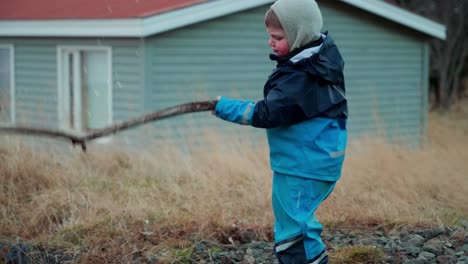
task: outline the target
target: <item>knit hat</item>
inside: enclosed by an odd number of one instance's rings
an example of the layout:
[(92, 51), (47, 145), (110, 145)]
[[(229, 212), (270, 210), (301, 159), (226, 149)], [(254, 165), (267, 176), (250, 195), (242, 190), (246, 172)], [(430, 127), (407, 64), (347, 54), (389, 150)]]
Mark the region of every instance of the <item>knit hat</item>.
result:
[(290, 51), (304, 46), (307, 44), (320, 38), (323, 24), (321, 12), (315, 0), (277, 0), (271, 7), (278, 18), (281, 24), (289, 43)]

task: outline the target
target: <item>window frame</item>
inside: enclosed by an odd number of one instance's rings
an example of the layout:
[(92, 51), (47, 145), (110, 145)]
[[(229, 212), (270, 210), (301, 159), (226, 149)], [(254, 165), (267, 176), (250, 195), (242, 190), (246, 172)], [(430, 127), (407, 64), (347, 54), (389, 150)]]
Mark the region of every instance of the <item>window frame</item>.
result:
[(4, 122), (0, 121), (0, 124), (9, 125), (15, 125), (16, 123), (16, 117), (15, 108), (16, 110), (15, 101), (16, 103), (15, 96), (15, 66), (15, 62), (14, 45), (12, 44), (0, 44), (0, 49), (9, 49), (10, 53), (10, 118), (9, 122)]
[[(105, 51), (107, 56), (107, 60), (108, 66), (107, 72), (109, 77), (108, 86), (108, 110), (109, 116), (107, 122), (108, 125), (112, 124), (113, 120), (113, 76), (112, 53), (112, 48), (111, 46), (77, 45), (58, 45), (57, 48), (57, 100), (58, 122), (58, 128), (67, 131), (73, 130), (67, 125), (65, 113), (63, 111), (70, 102), (64, 102), (65, 97), (62, 86), (63, 82), (63, 58), (64, 52), (72, 52), (95, 51)], [(83, 133), (83, 131), (78, 131), (74, 130), (71, 132), (76, 132)], [(82, 113), (84, 109), (80, 109)]]

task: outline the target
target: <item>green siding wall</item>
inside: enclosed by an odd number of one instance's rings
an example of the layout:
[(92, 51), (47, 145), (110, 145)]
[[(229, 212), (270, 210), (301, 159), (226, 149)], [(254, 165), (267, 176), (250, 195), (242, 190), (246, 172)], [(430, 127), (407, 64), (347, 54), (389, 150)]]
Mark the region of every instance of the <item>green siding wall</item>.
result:
[(117, 121), (121, 121), (141, 114), (144, 112), (145, 84), (145, 72), (144, 68), (145, 62), (144, 40), (122, 40), (110, 43), (113, 49), (113, 98), (114, 120)]
[(14, 44), (15, 60), (15, 80), (16, 120), (19, 124), (24, 123), (31, 124), (35, 126), (43, 126), (55, 124), (57, 121), (57, 64), (56, 59), (57, 55), (57, 51), (41, 41), (17, 41), (11, 44)]
[[(324, 19), (324, 30), (328, 30), (341, 50), (346, 63), (345, 70), (350, 119), (349, 126), (351, 138), (363, 135), (381, 135), (418, 144), (425, 129), (427, 90), (427, 71), (428, 59), (425, 39), (420, 34), (368, 13), (341, 3), (323, 1), (321, 6)], [(264, 14), (268, 6), (258, 8), (206, 22), (152, 37), (147, 43), (149, 73), (146, 105), (148, 109), (161, 107), (198, 99), (213, 99), (217, 95), (222, 95), (255, 100), (262, 97), (263, 83), (275, 65), (267, 58), (270, 50), (267, 44), (267, 36), (263, 23)], [(200, 118), (198, 122), (207, 126), (212, 125), (212, 121), (206, 118)], [(185, 126), (188, 121), (174, 121), (166, 124)]]
[(92, 39), (61, 39), (55, 38), (39, 39), (27, 38), (17, 39), (0, 38), (0, 44), (14, 44), (15, 60), (16, 120), (18, 125), (27, 125), (41, 127), (58, 128), (57, 83), (57, 46), (108, 46), (112, 48), (113, 73), (113, 120), (122, 120), (143, 113), (144, 91), (144, 54), (143, 41), (123, 39), (112, 40)]
[[(139, 114), (190, 101), (215, 99), (217, 95), (254, 100), (262, 98), (264, 81), (276, 65), (267, 58), (270, 50), (267, 44), (268, 37), (263, 24), (263, 18), (268, 5), (156, 35), (146, 39), (72, 39), (48, 38), (44, 39), (24, 38), (0, 38), (0, 44), (13, 44), (15, 52), (16, 118), (19, 125), (24, 123), (40, 126), (57, 127), (57, 46), (112, 46), (113, 74), (113, 121), (124, 120)], [(426, 37), (416, 32), (348, 5), (334, 1), (323, 1), (321, 5), (324, 21), (324, 30), (328, 30), (337, 43), (346, 62), (345, 71), (350, 118), (349, 125), (351, 138), (369, 134), (405, 138), (414, 143), (418, 143), (425, 132), (427, 108), (427, 87), (429, 50)], [(150, 133), (158, 138), (169, 135), (206, 134), (204, 127), (215, 128), (237, 135), (263, 135), (263, 131), (220, 121), (205, 112), (187, 115), (154, 123)]]
[[(149, 66), (149, 87), (147, 97), (147, 109), (154, 109), (196, 100), (214, 100), (217, 95), (254, 100), (262, 98), (262, 94), (264, 82), (274, 67), (274, 63), (269, 61), (268, 56), (270, 50), (267, 44), (267, 34), (263, 24), (263, 14), (267, 7), (263, 7), (201, 23), (152, 37), (147, 42)], [(158, 127), (169, 125), (174, 133), (182, 135), (186, 133), (206, 133), (202, 130), (194, 127), (222, 127), (224, 132), (237, 133), (249, 133), (257, 135), (264, 131), (256, 131), (233, 124), (229, 124), (216, 119), (208, 113), (199, 113), (165, 121), (154, 125)]]
[(344, 4), (335, 2), (322, 3), (322, 9), (324, 20), (324, 29), (329, 30), (340, 48), (346, 62), (345, 73), (350, 117), (349, 128), (352, 136), (363, 135), (382, 135), (396, 139), (402, 139), (407, 142), (418, 143), (425, 130), (427, 109), (425, 106), (427, 98), (428, 59), (426, 48), (427, 43), (424, 37), (417, 33), (371, 14)]

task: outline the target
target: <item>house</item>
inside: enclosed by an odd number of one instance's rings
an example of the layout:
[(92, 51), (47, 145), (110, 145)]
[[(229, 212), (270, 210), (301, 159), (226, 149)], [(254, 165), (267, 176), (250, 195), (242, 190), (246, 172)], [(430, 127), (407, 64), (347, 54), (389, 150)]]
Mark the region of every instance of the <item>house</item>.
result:
[[(275, 65), (268, 58), (267, 34), (263, 24), (264, 14), (274, 0), (174, 0), (170, 1), (128, 0), (75, 0), (53, 1), (16, 0), (2, 3), (0, 10), (0, 125), (23, 125), (78, 132), (101, 127), (155, 110), (189, 101), (212, 99), (219, 95), (253, 99), (261, 98), (264, 81)], [(346, 63), (345, 70), (350, 119), (349, 128), (351, 136), (383, 134), (400, 136), (410, 143), (419, 143), (425, 135), (428, 105), (429, 39), (434, 38), (445, 39), (445, 26), (379, 0), (319, 0), (324, 19), (324, 29), (330, 32), (340, 48)], [(219, 121), (204, 114), (195, 114), (163, 122), (157, 125), (169, 127), (171, 131), (183, 131), (188, 126), (226, 126), (231, 133), (245, 133), (245, 129)]]

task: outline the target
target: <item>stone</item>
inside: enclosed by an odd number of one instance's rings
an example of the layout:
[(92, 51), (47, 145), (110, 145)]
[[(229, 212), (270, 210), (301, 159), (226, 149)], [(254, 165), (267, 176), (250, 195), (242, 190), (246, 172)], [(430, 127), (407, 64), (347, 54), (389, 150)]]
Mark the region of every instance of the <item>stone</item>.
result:
[(444, 255), (455, 256), (457, 252), (451, 248), (445, 248), (444, 253)]
[(442, 255), (444, 251), (443, 244), (445, 243), (439, 239), (435, 238), (426, 242), (423, 246), (423, 250), (432, 253), (436, 255)]
[(436, 256), (435, 254), (428, 252), (424, 251), (419, 254), (418, 259), (429, 260), (431, 260), (435, 258)]
[(248, 230), (241, 231), (240, 236), (240, 242), (243, 244), (249, 243), (253, 241), (255, 239), (256, 235), (254, 231), (250, 229), (246, 229)]
[(396, 242), (392, 240), (390, 240), (384, 247), (384, 251), (391, 253), (389, 254), (394, 254), (398, 249)]
[(387, 238), (383, 237), (379, 237), (376, 241), (376, 242), (378, 245), (385, 246), (389, 241)]
[(416, 257), (421, 253), (422, 249), (419, 247), (411, 246), (409, 246), (404, 248), (405, 252), (407, 252), (408, 255), (412, 257)]
[(457, 257), (453, 256), (443, 255), (445, 256), (439, 256), (436, 258), (438, 262), (438, 263), (449, 264), (453, 264), (457, 263)]
[(255, 264), (255, 259), (254, 257), (250, 255), (246, 255), (245, 257), (244, 255), (244, 259), (245, 263), (250, 264)]
[(399, 263), (399, 259), (397, 257), (393, 256), (389, 255), (391, 256), (384, 256), (382, 260), (383, 260), (383, 263)]
[(430, 229), (426, 229), (417, 231), (415, 233), (422, 236), (427, 240), (429, 240), (439, 236), (445, 233), (445, 228), (434, 228)]
[(401, 263), (406, 264), (426, 264), (428, 263), (423, 260), (419, 259), (409, 259), (404, 261)]
[(408, 240), (406, 242), (402, 242), (401, 245), (401, 246), (405, 248), (410, 246), (419, 247), (423, 245), (425, 240), (425, 238), (419, 235), (415, 234), (414, 235), (410, 235)]

